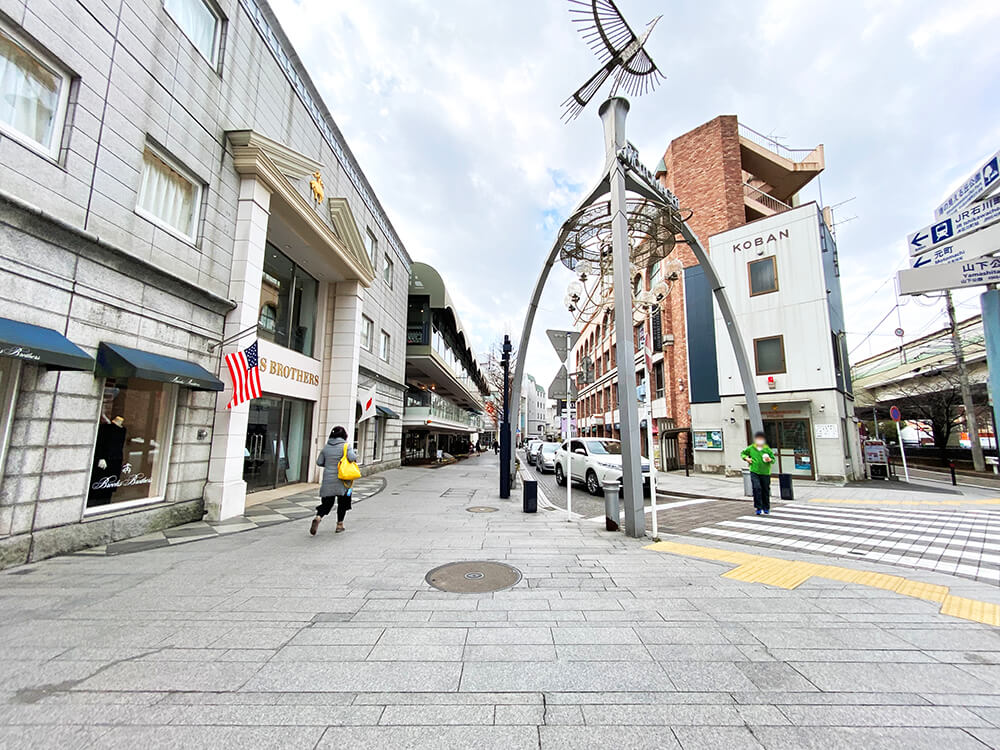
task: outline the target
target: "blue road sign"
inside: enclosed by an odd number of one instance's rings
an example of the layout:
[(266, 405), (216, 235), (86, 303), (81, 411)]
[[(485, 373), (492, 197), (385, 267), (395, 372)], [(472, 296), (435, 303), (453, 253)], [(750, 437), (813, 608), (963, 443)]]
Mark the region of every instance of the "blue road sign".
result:
[(927, 252), (917, 256), (911, 256), (911, 267), (915, 269), (927, 266), (944, 264), (962, 260), (969, 260), (1000, 251), (1000, 221), (984, 229), (965, 235), (957, 240), (953, 240), (946, 244), (935, 247)]
[(894, 405), (890, 409), (890, 416), (893, 421), (899, 422), (901, 418), (901, 413), (898, 407)]
[(963, 236), (987, 227), (1000, 221), (1000, 194), (972, 204), (933, 224), (920, 229), (908, 235), (907, 242), (911, 256), (921, 255), (940, 245), (953, 241)]
[(989, 195), (1000, 187), (1000, 151), (988, 159), (947, 198), (934, 211), (935, 218), (951, 215), (968, 205)]

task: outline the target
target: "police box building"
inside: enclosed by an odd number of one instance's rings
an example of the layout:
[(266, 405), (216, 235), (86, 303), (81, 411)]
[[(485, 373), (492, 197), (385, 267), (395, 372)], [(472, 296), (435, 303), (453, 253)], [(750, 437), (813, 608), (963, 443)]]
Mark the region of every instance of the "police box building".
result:
[[(347, 427), (368, 472), (399, 464), (405, 381), (405, 326), (410, 257), (304, 68), (264, 0), (146, 0), (126, 6), (120, 18), (100, 0), (40, 6), (20, 0), (0, 0), (0, 561), (0, 567), (117, 540), (201, 518), (217, 520), (240, 515), (255, 492), (316, 480), (315, 454), (334, 424)], [(372, 395), (373, 411), (362, 414), (358, 393)]]
[[(862, 476), (859, 443), (845, 334), (837, 248), (826, 221), (815, 203), (808, 203), (712, 236), (709, 243), (713, 264), (726, 289), (749, 355), (768, 441), (777, 454), (777, 471), (802, 478), (844, 481)], [(700, 318), (714, 319), (714, 326), (701, 326), (699, 336), (689, 337), (692, 396), (691, 413), (695, 467), (702, 471), (735, 474), (745, 468), (739, 453), (750, 441), (750, 426), (742, 385), (723, 319), (711, 300), (711, 290), (706, 287), (688, 289), (688, 328)]]

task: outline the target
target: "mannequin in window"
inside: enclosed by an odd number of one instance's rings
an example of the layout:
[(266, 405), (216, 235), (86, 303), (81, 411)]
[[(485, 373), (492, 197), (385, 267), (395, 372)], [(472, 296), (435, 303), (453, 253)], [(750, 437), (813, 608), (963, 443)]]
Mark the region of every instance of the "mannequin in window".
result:
[(123, 416), (117, 416), (108, 422), (104, 416), (98, 429), (90, 487), (87, 505), (94, 506), (109, 504), (119, 481), (123, 463), (123, 453), (126, 436), (126, 430)]

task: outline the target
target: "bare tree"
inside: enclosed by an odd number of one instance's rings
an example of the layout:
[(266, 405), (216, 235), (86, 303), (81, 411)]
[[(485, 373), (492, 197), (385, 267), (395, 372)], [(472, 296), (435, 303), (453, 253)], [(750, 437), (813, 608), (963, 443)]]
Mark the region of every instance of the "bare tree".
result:
[[(502, 362), (503, 350), (503, 340), (500, 336), (492, 342), (487, 352), (485, 361), (480, 364), (492, 393), (492, 397), (495, 401), (495, 415), (493, 416), (497, 430), (502, 419), (502, 409), (504, 390), (504, 379)], [(509, 374), (512, 379), (515, 368), (517, 351), (511, 351), (510, 357)]]
[[(935, 447), (942, 451), (946, 448), (964, 410), (960, 383), (957, 371), (947, 370), (938, 370), (922, 374), (898, 384), (895, 388), (895, 402), (901, 410), (905, 419), (921, 420), (930, 424)], [(982, 379), (973, 382), (974, 390), (976, 385), (982, 386)], [(970, 435), (970, 439), (977, 438)]]

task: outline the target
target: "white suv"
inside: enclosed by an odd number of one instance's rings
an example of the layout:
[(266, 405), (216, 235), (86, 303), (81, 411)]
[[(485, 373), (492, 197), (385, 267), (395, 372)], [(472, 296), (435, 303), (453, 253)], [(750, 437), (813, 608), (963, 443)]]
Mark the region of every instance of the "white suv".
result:
[[(591, 495), (603, 494), (602, 483), (621, 480), (623, 472), (622, 466), (621, 443), (618, 439), (592, 438), (575, 438), (571, 441), (572, 457), (572, 480), (583, 482)], [(556, 452), (555, 471), (557, 485), (565, 486), (567, 474), (567, 460), (570, 456), (565, 441)], [(648, 492), (650, 467), (648, 459), (641, 457), (641, 468), (645, 491)]]

